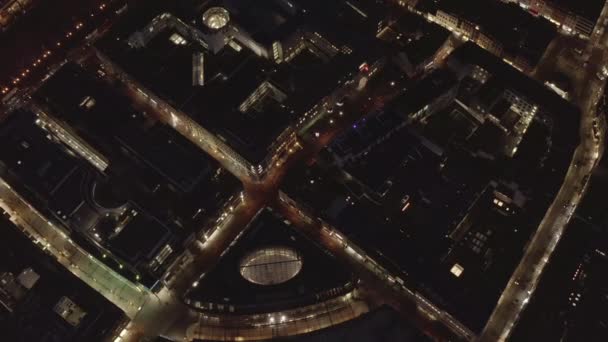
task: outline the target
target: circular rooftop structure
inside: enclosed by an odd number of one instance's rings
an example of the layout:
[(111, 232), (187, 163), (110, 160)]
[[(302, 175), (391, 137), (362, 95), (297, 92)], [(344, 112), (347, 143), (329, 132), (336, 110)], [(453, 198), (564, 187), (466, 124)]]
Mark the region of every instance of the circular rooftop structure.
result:
[(213, 30), (218, 30), (226, 26), (230, 20), (229, 12), (225, 9), (221, 7), (211, 7), (204, 12), (202, 19), (203, 23), (209, 28)]
[(117, 191), (117, 188), (113, 187), (110, 183), (104, 180), (98, 179), (92, 183), (91, 197), (93, 204), (102, 208), (106, 210), (117, 210), (123, 207), (127, 203), (127, 199)]
[(244, 256), (240, 264), (240, 273), (242, 277), (252, 283), (260, 285), (275, 285), (284, 283), (295, 277), (302, 270), (302, 260), (299, 254), (293, 249), (285, 247), (270, 247), (266, 248), (258, 249)]

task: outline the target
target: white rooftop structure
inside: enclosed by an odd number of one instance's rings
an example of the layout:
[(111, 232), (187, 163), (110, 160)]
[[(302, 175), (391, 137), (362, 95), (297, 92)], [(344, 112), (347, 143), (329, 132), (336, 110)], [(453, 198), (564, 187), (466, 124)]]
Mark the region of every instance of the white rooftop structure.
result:
[(76, 304), (69, 298), (64, 296), (59, 301), (54, 307), (54, 311), (58, 314), (67, 322), (71, 325), (75, 327), (79, 325), (82, 320), (86, 315), (86, 312)]
[(221, 7), (212, 7), (204, 12), (202, 19), (203, 23), (209, 28), (213, 30), (218, 30), (226, 26), (230, 20), (230, 16), (228, 11)]
[(295, 277), (302, 270), (302, 261), (300, 256), (295, 250), (285, 247), (270, 247), (256, 250), (246, 255), (242, 260), (240, 266), (240, 273), (246, 280), (259, 285), (274, 285), (283, 283)]
[(39, 280), (40, 276), (31, 268), (27, 268), (22, 271), (17, 278), (20, 284), (27, 289), (31, 289), (36, 283)]

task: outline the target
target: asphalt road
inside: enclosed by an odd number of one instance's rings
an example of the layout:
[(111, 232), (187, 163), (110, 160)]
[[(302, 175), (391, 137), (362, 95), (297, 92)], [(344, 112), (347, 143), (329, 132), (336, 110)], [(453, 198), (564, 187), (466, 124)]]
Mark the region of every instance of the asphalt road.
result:
[[(569, 222), (585, 193), (589, 177), (595, 168), (601, 156), (604, 142), (604, 127), (603, 123), (598, 124), (602, 133), (598, 138), (593, 135), (593, 127), (596, 116), (597, 105), (606, 83), (598, 78), (597, 74), (601, 67), (607, 60), (606, 47), (594, 44), (602, 40), (598, 38), (589, 41), (589, 49), (596, 60), (585, 65), (582, 60), (578, 61), (581, 67), (577, 70), (573, 70), (574, 75), (570, 77), (574, 82), (574, 100), (581, 109), (581, 142), (574, 155), (569, 169), (561, 188), (529, 244), (522, 259), (517, 267), (499, 300), (479, 339), (482, 342), (506, 341), (534, 292), (544, 269)], [(603, 22), (605, 15), (604, 10), (599, 22)], [(571, 61), (571, 65), (578, 62)]]
[[(376, 292), (377, 296), (387, 303), (393, 306), (410, 319), (418, 323), (419, 327), (439, 340), (470, 340), (474, 337), (474, 333), (445, 311), (437, 307), (422, 295), (409, 289), (403, 280), (393, 275), (369, 256), (360, 248), (345, 237), (340, 231), (310, 214), (282, 192), (279, 197), (279, 211), (307, 235), (322, 245), (340, 259), (344, 260), (354, 268), (364, 281), (375, 285), (367, 290)], [(436, 329), (435, 321), (448, 328), (448, 330)]]
[(5, 181), (0, 179), (0, 207), (10, 215), (12, 221), (37, 244), (55, 258), (72, 273), (82, 280), (124, 311), (127, 316), (135, 317), (143, 306), (151, 299), (151, 293), (142, 286), (134, 284), (111, 269), (80, 247), (68, 237), (68, 233), (48, 220), (25, 200)]
[[(277, 150), (276, 162), (262, 181), (249, 178), (244, 165), (220, 152), (208, 136), (199, 136), (189, 128), (186, 118), (159, 115), (162, 121), (169, 124), (219, 161), (243, 181), (245, 190), (242, 202), (228, 204), (212, 232), (203, 237), (209, 227), (203, 227), (197, 239), (190, 244), (186, 251), (170, 269), (171, 275), (167, 275), (166, 285), (160, 292), (153, 294), (121, 277), (72, 243), (69, 248), (64, 245), (69, 239), (43, 217), (4, 184), (0, 182), (0, 190), (8, 211), (13, 213), (15, 221), (23, 228), (51, 242), (46, 248), (61, 261), (61, 250), (75, 251), (64, 260), (66, 267), (125, 311), (132, 321), (120, 335), (120, 341), (137, 340), (143, 335), (153, 336), (162, 333), (179, 340), (185, 336), (188, 324), (200, 317), (181, 302), (180, 296), (194, 285), (200, 274), (214, 265), (224, 252), (247, 226), (259, 209), (273, 201), (282, 178), (294, 161), (312, 156), (325, 146), (354, 119), (346, 114), (344, 118), (327, 112), (327, 108), (346, 94), (352, 95), (359, 107), (369, 112), (374, 105), (382, 106), (385, 101), (373, 102), (379, 98), (388, 99), (391, 95), (355, 91), (352, 86), (336, 90), (321, 107), (321, 112), (303, 125), (311, 127), (312, 143), (303, 148), (293, 140), (285, 146), (295, 151), (287, 154)], [(597, 70), (595, 63), (589, 63), (579, 87), (584, 89), (578, 102), (583, 110), (582, 142), (573, 159), (578, 166), (573, 161), (563, 186), (534, 237), (501, 298), (480, 339), (484, 341), (498, 341), (506, 339), (533, 292), (544, 267), (585, 190), (583, 180), (593, 169), (600, 154), (601, 141), (594, 138), (590, 132), (595, 108), (603, 83), (595, 77)], [(406, 300), (415, 306), (418, 314), (428, 320), (442, 322), (457, 338), (470, 339), (474, 336), (467, 328), (424, 298), (408, 289), (355, 246), (343, 239), (336, 230), (328, 229), (331, 235), (312, 223), (321, 234), (316, 234), (317, 238), (336, 253), (381, 281), (385, 287), (401, 293)], [(305, 221), (305, 216), (296, 216), (292, 215), (292, 220)], [(605, 61), (602, 47), (601, 59)]]
[[(261, 208), (274, 202), (283, 176), (296, 161), (312, 157), (362, 113), (372, 111), (396, 93), (396, 89), (355, 89), (362, 75), (357, 74), (352, 81), (338, 89), (321, 103), (320, 112), (314, 113), (303, 125), (321, 132), (303, 147), (292, 135), (284, 146), (291, 152), (277, 151), (274, 160), (276, 161), (261, 181), (248, 177), (237, 159), (229, 158), (214, 146), (214, 140), (205, 135), (199, 136), (191, 128), (186, 118), (168, 116), (154, 108), (143, 108), (149, 112), (156, 112), (161, 121), (168, 123), (233, 172), (243, 181), (244, 189), (243, 196), (226, 205), (213, 227), (202, 227), (196, 239), (191, 242), (186, 250), (169, 269), (164, 278), (165, 285), (158, 293), (151, 293), (146, 289), (123, 278), (74, 244), (69, 247), (79, 252), (71, 256), (65, 267), (72, 267), (74, 274), (90, 285), (123, 310), (131, 320), (117, 335), (118, 341), (137, 341), (143, 336), (155, 336), (161, 334), (176, 340), (183, 340), (192, 324), (200, 319), (199, 315), (183, 303), (181, 298), (196, 282), (200, 275), (217, 263), (223, 253), (238, 237)], [(10, 191), (5, 199), (14, 198), (7, 209), (26, 214), (36, 219), (28, 222), (18, 220), (19, 225), (32, 231), (38, 231), (41, 239), (56, 241), (58, 235), (62, 236), (60, 242), (64, 243), (70, 240), (14, 192)], [(435, 308), (428, 301), (411, 292), (408, 300), (443, 318), (444, 323), (462, 334), (470, 334), (459, 323)], [(357, 109), (346, 114), (330, 113), (327, 109), (347, 94), (352, 101), (350, 108)], [(62, 245), (50, 245), (60, 259), (61, 250), (67, 249)], [(135, 102), (145, 107), (144, 103), (133, 92), (129, 92)], [(390, 275), (384, 274), (382, 279), (390, 282), (389, 286), (395, 282)], [(363, 266), (377, 265), (371, 259)], [(100, 285), (100, 278), (108, 282)]]

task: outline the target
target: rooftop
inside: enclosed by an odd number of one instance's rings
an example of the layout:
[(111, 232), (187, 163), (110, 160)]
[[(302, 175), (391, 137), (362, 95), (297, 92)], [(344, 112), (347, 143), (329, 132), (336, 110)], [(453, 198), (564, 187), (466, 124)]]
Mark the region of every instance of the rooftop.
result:
[(457, 81), (456, 76), (451, 71), (444, 69), (437, 69), (424, 77), (422, 80), (408, 88), (405, 92), (395, 99), (389, 105), (389, 110), (393, 110), (401, 113), (404, 117), (417, 112), (438, 98), (457, 86)]
[(389, 26), (396, 36), (393, 41), (397, 46), (400, 52), (404, 52), (413, 65), (417, 65), (435, 54), (437, 51), (445, 42), (451, 34), (448, 30), (440, 26), (430, 22), (415, 14), (407, 12), (396, 19), (396, 21)]
[(482, 31), (495, 39), (503, 45), (506, 52), (514, 56), (524, 57), (531, 65), (536, 65), (550, 42), (558, 34), (555, 26), (543, 18), (537, 18), (523, 11), (516, 5), (498, 1), (473, 0), (467, 1), (450, 0), (428, 1), (420, 1), (429, 4), (428, 12), (435, 13), (439, 10), (455, 15), (470, 22)]
[[(0, 216), (0, 227), (2, 234), (0, 241), (0, 269), (11, 272), (16, 275), (25, 269), (32, 269), (40, 277), (21, 302), (17, 303), (16, 309), (11, 316), (0, 311), (0, 328), (3, 332), (3, 338), (16, 341), (23, 339), (34, 341), (48, 339), (67, 340), (71, 339), (84, 340), (102, 340), (105, 332), (119, 322), (123, 317), (122, 312), (94, 290), (88, 286), (45, 253), (6, 218), (6, 214), (2, 212)], [(64, 297), (68, 297), (87, 314), (83, 317), (75, 316), (79, 323), (77, 328), (62, 319), (52, 308)]]
[(291, 227), (291, 223), (277, 213), (269, 209), (263, 209), (249, 225), (244, 233), (211, 271), (203, 275), (196, 285), (187, 295), (191, 304), (200, 309), (207, 311), (216, 311), (222, 307), (226, 311), (238, 313), (253, 313), (278, 311), (307, 305), (345, 293), (353, 284), (352, 275), (333, 259), (332, 255)]
[[(203, 152), (168, 126), (159, 123), (134, 108), (126, 97), (75, 64), (68, 64), (62, 68), (35, 94), (35, 98), (48, 110), (50, 115), (66, 122), (79, 136), (109, 159), (110, 169), (118, 170), (125, 166), (136, 170), (140, 177), (146, 179), (155, 179), (150, 181), (152, 187), (163, 178), (181, 191), (188, 192), (198, 184), (203, 178), (208, 177), (217, 163)], [(132, 160), (133, 156), (141, 161), (138, 167)], [(69, 92), (64, 92), (65, 86), (73, 90)]]
[[(191, 219), (198, 212), (208, 212), (216, 210), (222, 201), (237, 191), (239, 184), (235, 177), (222, 170), (216, 161), (172, 128), (159, 122), (154, 118), (134, 108), (128, 98), (77, 65), (67, 64), (54, 75), (33, 97), (49, 115), (63, 122), (64, 126), (102, 154), (108, 161), (109, 167), (102, 172), (111, 178), (114, 187), (128, 193), (127, 197), (166, 221), (178, 220), (185, 226), (198, 226), (200, 221)], [(70, 86), (71, 92), (61, 91), (65, 86)]]
[[(128, 14), (98, 46), (101, 51), (147, 89), (187, 115), (219, 137), (253, 164), (257, 164), (267, 156), (277, 137), (292, 123), (317, 103), (351, 73), (356, 72), (358, 65), (370, 56), (368, 51), (378, 51), (369, 43), (381, 44), (375, 37), (376, 25), (347, 6), (339, 10), (345, 13), (338, 22), (325, 11), (319, 16), (314, 17), (309, 12), (320, 13), (319, 3), (306, 3), (306, 14), (291, 9), (292, 4), (285, 1), (277, 1), (248, 12), (248, 2), (219, 1), (214, 4), (225, 6), (232, 18), (229, 24), (240, 27), (236, 36), (228, 45), (218, 44), (216, 36), (211, 36), (190, 22), (177, 11), (164, 19), (180, 24), (157, 25), (151, 32), (140, 33), (144, 37), (138, 38), (134, 33), (145, 28), (155, 16), (148, 15), (144, 21), (140, 13)], [(278, 64), (265, 57), (272, 41), (257, 38), (281, 27), (284, 19), (295, 25), (281, 41), (285, 62)], [(361, 34), (336, 35), (337, 27), (355, 19), (359, 22)], [(193, 57), (203, 60), (204, 84), (193, 84)], [(251, 21), (252, 18), (267, 18), (276, 23), (264, 30), (264, 22)], [(270, 87), (275, 95), (260, 97)], [(247, 105), (248, 101), (259, 101), (253, 109)]]
[(574, 13), (582, 16), (591, 21), (595, 23), (599, 17), (603, 7), (605, 3), (603, 0), (589, 0), (582, 2), (574, 0), (548, 0), (558, 6)]

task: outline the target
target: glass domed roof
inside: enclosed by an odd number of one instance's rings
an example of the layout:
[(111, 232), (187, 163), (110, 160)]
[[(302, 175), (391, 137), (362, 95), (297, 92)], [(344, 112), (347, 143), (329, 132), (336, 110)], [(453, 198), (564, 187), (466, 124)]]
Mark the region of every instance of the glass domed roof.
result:
[(230, 16), (228, 11), (221, 7), (211, 7), (204, 12), (202, 19), (203, 23), (209, 28), (215, 30), (221, 29), (227, 25), (230, 20)]
[(295, 250), (285, 247), (269, 247), (255, 250), (247, 255), (241, 260), (240, 267), (240, 273), (245, 279), (253, 283), (261, 285), (274, 285), (283, 283), (295, 277), (302, 270), (302, 261), (300, 256)]

